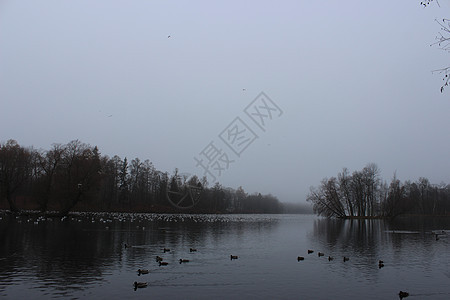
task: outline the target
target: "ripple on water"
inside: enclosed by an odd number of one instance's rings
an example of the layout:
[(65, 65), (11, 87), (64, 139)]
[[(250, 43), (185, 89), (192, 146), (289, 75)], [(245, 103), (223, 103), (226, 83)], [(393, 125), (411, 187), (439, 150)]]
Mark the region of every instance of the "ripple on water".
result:
[[(408, 227), (391, 230), (381, 222), (330, 222), (310, 216), (246, 215), (106, 214), (78, 213), (64, 219), (42, 219), (34, 226), (35, 219), (18, 223), (21, 219), (14, 219), (3, 238), (6, 242), (0, 249), (0, 296), (18, 299), (33, 298), (125, 298), (150, 297), (156, 294), (162, 298), (184, 295), (187, 299), (210, 298), (221, 294), (226, 298), (254, 297), (258, 298), (325, 299), (336, 297), (343, 299), (388, 299), (396, 297), (400, 288), (427, 299), (446, 299), (450, 291), (448, 285), (450, 256), (446, 237), (436, 241), (429, 229), (423, 231)], [(134, 292), (132, 284), (136, 280), (149, 282), (148, 288)], [(156, 254), (162, 256), (170, 265), (161, 268), (155, 261)], [(137, 268), (149, 269), (150, 274), (137, 276)], [(190, 259), (189, 263), (179, 264), (179, 258)], [(378, 267), (378, 259), (386, 261), (383, 268)], [(297, 262), (298, 255), (305, 256), (305, 261)], [(315, 254), (307, 255), (307, 249), (315, 249)], [(317, 257), (317, 251), (325, 252), (325, 257)], [(230, 260), (231, 254), (240, 256), (238, 260)], [(128, 243), (135, 247), (125, 248), (123, 243)], [(171, 252), (163, 253), (164, 247), (170, 248)], [(190, 247), (198, 248), (196, 252), (189, 252)], [(342, 256), (350, 257), (349, 261), (344, 262)], [(334, 260), (329, 261), (327, 256), (334, 256)]]

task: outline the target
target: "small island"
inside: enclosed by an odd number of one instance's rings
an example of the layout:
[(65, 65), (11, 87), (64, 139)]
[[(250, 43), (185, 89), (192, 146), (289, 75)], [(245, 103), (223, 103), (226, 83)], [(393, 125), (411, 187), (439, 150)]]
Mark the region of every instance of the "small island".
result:
[(314, 211), (319, 215), (331, 218), (356, 219), (393, 218), (400, 215), (450, 216), (450, 185), (443, 183), (438, 185), (430, 183), (428, 179), (421, 177), (415, 182), (407, 181), (403, 183), (394, 175), (389, 184), (380, 177), (380, 171), (375, 163), (370, 163), (360, 171), (354, 171), (351, 175), (346, 167), (336, 177), (324, 178), (318, 187), (311, 187), (307, 200), (313, 204)]

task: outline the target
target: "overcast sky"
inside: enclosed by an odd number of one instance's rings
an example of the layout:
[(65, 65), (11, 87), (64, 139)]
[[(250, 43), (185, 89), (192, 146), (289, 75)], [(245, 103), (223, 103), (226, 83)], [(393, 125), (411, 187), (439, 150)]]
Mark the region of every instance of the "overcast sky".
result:
[[(160, 170), (172, 172), (176, 167), (182, 172), (203, 175), (204, 171), (194, 158), (209, 164), (221, 184), (235, 188), (242, 185), (247, 192), (272, 193), (284, 202), (304, 202), (311, 185), (318, 185), (322, 178), (334, 176), (346, 166), (351, 171), (360, 170), (369, 162), (377, 163), (384, 179), (390, 180), (395, 172), (401, 180), (417, 180), (420, 176), (429, 178), (432, 183), (450, 182), (450, 89), (440, 94), (441, 76), (430, 71), (448, 66), (449, 54), (431, 45), (440, 28), (435, 20), (450, 16), (450, 4), (446, 1), (423, 9), (418, 1), (221, 1), (50, 1), (4, 1), (0, 2), (0, 142), (15, 138), (23, 146), (47, 149), (54, 143), (66, 143), (75, 139), (98, 146), (103, 155), (148, 159)], [(223, 165), (226, 160), (230, 164), (220, 175), (208, 157)], [(261, 116), (250, 113), (256, 105)], [(268, 98), (256, 98), (263, 91)]]

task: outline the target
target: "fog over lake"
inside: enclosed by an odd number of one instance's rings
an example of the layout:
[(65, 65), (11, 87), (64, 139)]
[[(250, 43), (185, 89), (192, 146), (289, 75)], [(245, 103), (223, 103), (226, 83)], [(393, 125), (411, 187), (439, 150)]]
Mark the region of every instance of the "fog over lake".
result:
[(183, 299), (450, 299), (450, 258), (448, 245), (450, 228), (450, 65), (450, 1), (359, 1), (256, 1), (88, 0), (66, 1), (2, 0), (0, 10), (0, 299), (136, 299), (140, 298)]
[[(172, 173), (175, 169), (202, 177), (205, 172), (195, 159), (201, 159), (201, 153), (211, 142), (232, 161), (228, 168), (216, 176), (220, 183), (235, 189), (241, 186), (250, 193), (274, 194), (283, 202), (304, 202), (310, 187), (346, 167), (352, 172), (372, 162), (379, 166), (383, 178), (389, 182), (395, 172), (401, 180), (415, 180), (425, 176), (432, 184), (449, 183), (450, 121), (450, 91), (440, 92), (443, 75), (431, 71), (447, 67), (448, 53), (432, 45), (442, 26), (435, 21), (450, 17), (448, 1), (434, 1), (426, 9), (418, 1), (285, 1), (278, 3), (267, 1), (225, 2), (193, 1), (182, 3), (174, 1), (83, 1), (2, 1), (0, 7), (0, 143), (14, 138), (20, 145), (49, 149), (54, 142), (64, 144), (76, 139), (99, 148), (104, 155), (150, 160), (159, 171)], [(259, 108), (260, 117), (266, 114), (264, 128), (246, 114), (246, 109), (263, 91), (279, 109), (275, 111)], [(233, 150), (223, 133), (227, 129), (245, 130), (254, 132), (238, 141), (250, 141)]]

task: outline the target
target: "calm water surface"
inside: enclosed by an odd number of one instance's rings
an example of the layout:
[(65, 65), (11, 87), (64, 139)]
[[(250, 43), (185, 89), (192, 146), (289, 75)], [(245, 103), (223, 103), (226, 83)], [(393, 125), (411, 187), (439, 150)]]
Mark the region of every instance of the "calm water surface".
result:
[[(447, 234), (450, 224), (450, 219), (425, 219), (419, 218), (399, 219), (392, 223), (380, 220), (362, 221), (327, 220), (308, 215), (188, 215), (146, 214), (79, 214), (64, 218), (17, 217), (0, 213), (0, 299), (46, 299), (53, 298), (76, 299), (131, 299), (136, 298), (209, 299), (398, 299), (399, 290), (410, 292), (410, 299), (450, 299), (450, 257)], [(134, 290), (134, 281), (147, 282), (149, 287)], [(157, 255), (162, 256), (169, 265), (160, 267), (155, 259)], [(138, 276), (138, 268), (150, 270), (149, 274)], [(432, 231), (442, 233), (437, 241)], [(384, 260), (384, 267), (378, 268), (379, 259)], [(239, 255), (238, 260), (230, 260), (230, 255)], [(179, 259), (189, 259), (188, 263), (179, 264)], [(297, 256), (304, 256), (305, 260), (297, 262)], [(323, 258), (316, 255), (319, 251), (324, 253)], [(163, 248), (170, 248), (170, 252), (163, 253)], [(190, 252), (189, 248), (196, 248), (197, 252)], [(343, 262), (343, 255), (351, 259)], [(308, 249), (314, 250), (313, 254), (307, 254)], [(125, 243), (133, 246), (125, 249)]]

